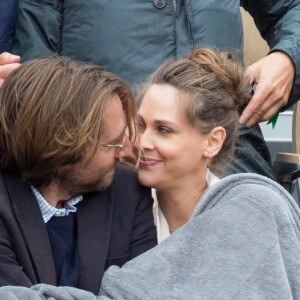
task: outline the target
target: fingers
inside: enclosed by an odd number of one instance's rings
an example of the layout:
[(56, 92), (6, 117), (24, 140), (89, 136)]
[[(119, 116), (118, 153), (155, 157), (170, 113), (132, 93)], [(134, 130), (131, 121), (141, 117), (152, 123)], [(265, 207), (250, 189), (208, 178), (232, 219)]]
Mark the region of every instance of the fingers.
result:
[(9, 74), (20, 66), (20, 64), (18, 63), (11, 63), (13, 64), (9, 64), (2, 66), (0, 66), (0, 77), (1, 79), (5, 79)]
[(286, 105), (292, 88), (295, 69), (292, 62), (288, 56), (281, 52), (274, 52), (246, 69), (245, 75), (250, 77), (250, 84), (256, 83), (256, 87), (255, 92), (251, 100), (241, 115), (239, 122), (245, 125), (250, 126), (260, 122), (269, 120), (282, 106)]
[[(271, 87), (267, 85), (261, 86), (263, 85), (258, 84), (256, 88), (255, 92), (252, 98), (245, 109), (244, 110), (240, 118), (239, 122), (244, 125), (251, 126), (263, 119), (265, 114), (266, 113), (268, 108), (266, 104), (266, 99), (268, 99), (272, 98), (271, 89)], [(273, 102), (272, 107), (274, 104)]]
[(0, 66), (7, 64), (15, 63), (19, 63), (20, 61), (20, 56), (18, 56), (11, 54), (7, 52), (4, 52), (0, 54)]
[(240, 123), (248, 126), (252, 126), (257, 123), (269, 120), (281, 107), (287, 104), (289, 94), (291, 90), (291, 86), (287, 86), (286, 88), (282, 89), (277, 89), (273, 87), (267, 87), (264, 85), (258, 85), (254, 94), (254, 95), (242, 114), (239, 121)]
[(20, 63), (20, 56), (13, 55), (7, 52), (5, 52), (0, 54), (0, 87), (1, 87), (6, 77), (14, 70), (20, 66), (19, 61)]
[(5, 66), (0, 66), (0, 87), (1, 87), (5, 79), (9, 74), (20, 66), (20, 64), (18, 63), (10, 63), (12, 64), (3, 65)]
[(248, 126), (252, 126), (257, 123), (269, 120), (272, 116), (276, 114), (279, 109), (283, 106), (281, 99), (274, 101), (272, 94), (270, 97), (264, 98), (264, 101), (261, 106), (261, 104), (256, 104), (262, 102), (260, 96), (258, 95), (254, 95), (257, 97), (253, 97), (246, 108), (245, 109), (239, 121), (240, 123)]

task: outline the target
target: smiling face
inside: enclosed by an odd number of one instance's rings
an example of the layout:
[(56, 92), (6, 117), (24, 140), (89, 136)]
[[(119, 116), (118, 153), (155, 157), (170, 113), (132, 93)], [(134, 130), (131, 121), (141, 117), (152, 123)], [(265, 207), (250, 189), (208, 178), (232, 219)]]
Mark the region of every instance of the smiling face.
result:
[(147, 90), (142, 101), (139, 112), (140, 118), (139, 124), (141, 135), (141, 139), (142, 157), (140, 162), (139, 179), (142, 184), (160, 190), (181, 186), (190, 180), (199, 182), (205, 180), (207, 168), (207, 163), (205, 153), (207, 150), (209, 135), (202, 135), (187, 120), (183, 105), (179, 105), (181, 94), (177, 89), (169, 85), (160, 85), (154, 84)]
[[(60, 186), (64, 188), (71, 196), (83, 193), (103, 190), (109, 186), (113, 177), (115, 168), (119, 160), (119, 156), (117, 148), (113, 147), (107, 148), (99, 145), (99, 147), (96, 152), (91, 161), (87, 164), (87, 158), (90, 157), (89, 153), (86, 154), (83, 160), (73, 165), (69, 165), (59, 168), (56, 180)], [(119, 96), (115, 95), (110, 99), (106, 105), (102, 120), (102, 133), (99, 141), (104, 144), (120, 144), (123, 140), (126, 127), (126, 123), (121, 101)], [(93, 151), (91, 149), (87, 151)]]

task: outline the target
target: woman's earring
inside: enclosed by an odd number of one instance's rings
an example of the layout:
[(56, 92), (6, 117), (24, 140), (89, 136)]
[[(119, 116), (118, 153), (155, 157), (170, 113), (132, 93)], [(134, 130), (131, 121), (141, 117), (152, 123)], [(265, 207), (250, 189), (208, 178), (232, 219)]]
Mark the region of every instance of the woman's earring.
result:
[(209, 170), (209, 159), (207, 157), (207, 167)]

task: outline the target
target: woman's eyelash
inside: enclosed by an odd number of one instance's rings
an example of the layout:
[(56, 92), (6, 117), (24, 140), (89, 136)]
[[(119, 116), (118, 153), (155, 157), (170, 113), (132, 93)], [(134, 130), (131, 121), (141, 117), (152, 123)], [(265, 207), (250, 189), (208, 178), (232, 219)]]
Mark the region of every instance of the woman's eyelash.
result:
[(143, 122), (139, 121), (138, 125), (139, 129), (144, 129), (145, 128), (145, 124)]
[(163, 133), (171, 133), (171, 130), (168, 128), (162, 126), (158, 128), (159, 131)]
[[(157, 131), (164, 134), (170, 133), (173, 131), (169, 128), (164, 126), (159, 126), (158, 124), (157, 129)], [(141, 119), (138, 123), (138, 126), (139, 130), (145, 130), (146, 126), (146, 125)]]

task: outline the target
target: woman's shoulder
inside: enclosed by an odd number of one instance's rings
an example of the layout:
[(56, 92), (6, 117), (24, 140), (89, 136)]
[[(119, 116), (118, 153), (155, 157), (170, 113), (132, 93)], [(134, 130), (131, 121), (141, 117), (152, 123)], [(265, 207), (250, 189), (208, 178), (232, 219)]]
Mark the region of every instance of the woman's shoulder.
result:
[(252, 173), (243, 173), (241, 174), (237, 174), (231, 175), (221, 179), (214, 184), (208, 191), (205, 198), (211, 198), (213, 194), (218, 197), (214, 199), (220, 201), (229, 198), (230, 200), (233, 196), (236, 197), (245, 197), (254, 198), (258, 200), (264, 199), (266, 201), (273, 201), (275, 195), (275, 199), (279, 199), (288, 202), (295, 202), (291, 196), (284, 188), (274, 181), (264, 176)]
[(218, 208), (218, 209), (234, 211), (238, 214), (241, 209), (246, 210), (260, 214), (268, 213), (269, 214), (279, 214), (284, 211), (287, 214), (292, 214), (294, 219), (300, 219), (300, 212), (298, 206), (295, 201), (285, 189), (275, 182), (270, 179), (260, 175), (249, 173), (237, 174), (228, 176), (220, 180), (208, 189), (199, 202), (193, 214), (193, 216), (201, 214), (205, 211)]

